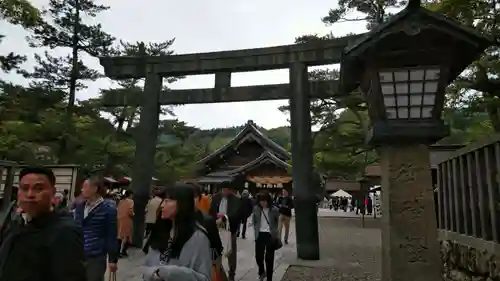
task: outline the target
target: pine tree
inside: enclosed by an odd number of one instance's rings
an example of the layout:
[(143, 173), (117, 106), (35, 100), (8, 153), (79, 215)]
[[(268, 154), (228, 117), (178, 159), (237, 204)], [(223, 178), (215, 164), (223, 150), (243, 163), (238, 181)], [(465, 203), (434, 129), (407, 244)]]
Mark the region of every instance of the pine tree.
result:
[[(40, 11), (27, 0), (2, 0), (0, 3), (0, 20), (4, 20), (15, 25), (20, 25), (28, 29), (34, 27), (41, 22)], [(19, 65), (26, 60), (25, 56), (16, 54), (11, 52), (6, 55), (0, 55), (0, 69), (6, 72), (14, 69), (18, 69)], [(0, 44), (5, 35), (0, 34)]]
[(101, 12), (109, 9), (109, 7), (95, 4), (92, 0), (50, 0), (48, 8), (43, 11), (46, 16), (44, 23), (34, 29), (34, 34), (28, 39), (31, 47), (67, 48), (72, 51), (65, 57), (55, 57), (46, 52), (44, 57), (37, 55), (35, 58), (37, 65), (32, 73), (26, 75), (34, 80), (33, 84), (51, 89), (65, 90), (67, 94), (66, 121), (66, 131), (61, 138), (58, 155), (60, 162), (65, 162), (64, 156), (71, 152), (71, 138), (74, 129), (72, 118), (75, 108), (75, 98), (77, 90), (85, 89), (84, 81), (94, 81), (102, 77), (98, 71), (88, 68), (81, 59), (82, 52), (94, 57), (109, 55), (112, 51), (112, 45), (115, 38), (103, 31), (100, 24), (86, 24), (83, 19), (93, 19)]
[[(328, 25), (332, 25), (336, 23), (347, 22), (366, 21), (368, 30), (386, 21), (392, 14), (388, 11), (391, 9), (395, 9), (403, 7), (408, 2), (405, 0), (338, 0), (338, 7), (334, 9), (330, 9), (328, 15), (322, 18), (323, 22)], [(355, 12), (363, 14), (361, 17), (350, 17), (350, 14)]]

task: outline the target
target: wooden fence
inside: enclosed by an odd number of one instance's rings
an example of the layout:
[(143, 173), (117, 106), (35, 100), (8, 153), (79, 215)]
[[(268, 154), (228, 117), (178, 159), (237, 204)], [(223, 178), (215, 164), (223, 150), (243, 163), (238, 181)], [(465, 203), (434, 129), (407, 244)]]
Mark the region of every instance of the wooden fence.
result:
[(491, 137), (486, 140), (468, 146), (453, 153), (451, 157), (441, 162), (437, 167), (438, 217), (438, 226), (440, 230), (477, 238), (496, 243), (500, 242), (500, 134)]

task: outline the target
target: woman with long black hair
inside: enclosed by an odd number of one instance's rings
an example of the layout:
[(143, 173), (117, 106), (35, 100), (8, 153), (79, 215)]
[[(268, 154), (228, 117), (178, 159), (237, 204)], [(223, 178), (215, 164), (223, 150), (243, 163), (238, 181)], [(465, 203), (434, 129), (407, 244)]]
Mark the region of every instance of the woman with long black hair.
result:
[(143, 279), (149, 281), (169, 281), (173, 280), (194, 281), (208, 281), (211, 279), (212, 263), (212, 256), (210, 242), (205, 229), (198, 222), (194, 201), (194, 189), (189, 184), (177, 184), (165, 189), (165, 198), (162, 204), (162, 209), (157, 221), (152, 227), (148, 244), (150, 248), (146, 257), (145, 267)]

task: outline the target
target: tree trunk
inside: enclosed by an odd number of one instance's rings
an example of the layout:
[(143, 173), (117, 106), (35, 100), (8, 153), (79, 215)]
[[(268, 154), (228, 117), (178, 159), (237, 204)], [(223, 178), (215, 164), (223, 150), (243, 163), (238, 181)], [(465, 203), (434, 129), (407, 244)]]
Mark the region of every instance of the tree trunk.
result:
[(126, 112), (127, 108), (125, 107), (124, 107), (117, 119), (117, 126), (113, 135), (108, 143), (106, 143), (104, 152), (107, 154), (105, 167), (104, 170), (104, 174), (107, 175), (111, 175), (113, 171), (115, 157), (110, 153), (109, 154), (108, 148), (112, 141), (119, 140), (120, 136), (120, 133), (122, 133), (126, 117)]
[(61, 139), (60, 144), (58, 156), (58, 164), (65, 163), (69, 155), (68, 155), (71, 150), (69, 147), (69, 136), (74, 135), (74, 125), (72, 120), (74, 109), (76, 97), (76, 84), (79, 77), (79, 59), (78, 55), (79, 47), (80, 17), (80, 0), (75, 0), (75, 11), (73, 25), (72, 48), (72, 70), (70, 79), (69, 84), (69, 89), (68, 102), (66, 110), (65, 131)]
[(127, 125), (125, 130), (127, 133), (132, 126), (133, 124), (133, 122), (137, 114), (137, 112), (138, 108), (136, 108), (138, 107), (134, 108), (130, 114), (129, 119), (128, 117)]
[(492, 124), (493, 128), (495, 132), (500, 132), (500, 115), (499, 108), (495, 105), (488, 105), (487, 108), (488, 115)]

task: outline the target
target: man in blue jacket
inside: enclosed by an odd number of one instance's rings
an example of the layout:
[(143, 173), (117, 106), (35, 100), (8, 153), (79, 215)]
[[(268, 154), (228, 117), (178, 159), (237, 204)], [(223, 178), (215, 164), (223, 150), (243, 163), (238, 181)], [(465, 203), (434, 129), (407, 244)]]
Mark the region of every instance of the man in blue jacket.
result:
[(83, 183), (82, 194), (84, 201), (78, 203), (75, 207), (75, 221), (82, 226), (84, 241), (84, 249), (86, 257), (86, 269), (88, 281), (103, 281), (107, 266), (108, 265), (110, 272), (116, 272), (117, 268), (118, 253), (117, 232), (117, 215), (116, 204), (107, 200), (104, 200), (102, 195), (105, 193), (105, 189), (98, 178), (94, 177), (88, 179)]

